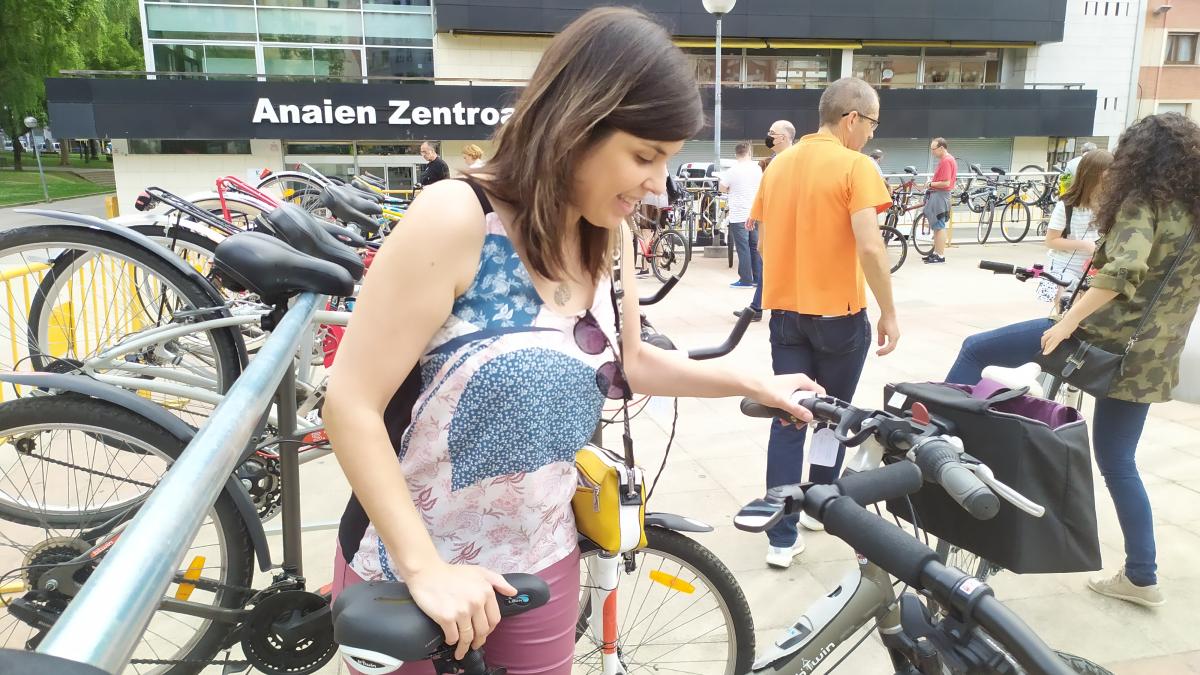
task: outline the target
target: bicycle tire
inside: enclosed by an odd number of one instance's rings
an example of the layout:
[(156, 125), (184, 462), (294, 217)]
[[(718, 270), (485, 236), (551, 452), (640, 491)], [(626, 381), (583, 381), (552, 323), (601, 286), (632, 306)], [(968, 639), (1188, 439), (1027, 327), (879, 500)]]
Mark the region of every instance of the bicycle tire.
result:
[[(12, 230), (0, 234), (0, 260), (16, 255), (21, 257), (28, 250), (62, 250), (51, 258), (52, 262), (29, 305), (26, 329), (30, 362), (36, 370), (53, 370), (64, 358), (53, 356), (54, 346), (51, 325), (56, 310), (63, 305), (56, 301), (63, 289), (70, 293), (74, 271), (88, 262), (88, 258), (104, 254), (135, 266), (134, 288), (138, 290), (139, 302), (146, 309), (140, 291), (151, 274), (181, 302), (182, 309), (201, 309), (214, 304), (208, 291), (157, 256), (147, 254), (144, 249), (118, 235), (99, 231), (50, 224)], [(217, 328), (203, 332), (209, 354), (197, 358), (210, 364), (217, 393), (224, 393), (241, 372), (237, 329)], [(69, 363), (91, 354), (64, 353)], [(80, 342), (72, 338), (65, 343), (68, 350)], [(97, 336), (95, 353), (102, 347), (101, 338)], [(70, 326), (74, 331), (76, 323), (73, 309)], [(136, 280), (137, 269), (147, 276)], [(84, 349), (88, 350), (88, 342), (84, 340)]]
[(957, 546), (947, 541), (939, 539), (935, 551), (941, 561), (945, 564), (956, 568), (982, 581), (986, 581), (988, 577), (997, 572), (1000, 568), (979, 555)]
[(986, 244), (990, 236), (994, 218), (994, 207), (990, 206), (979, 212), (979, 216), (977, 228), (977, 240), (979, 244)]
[(1019, 199), (1007, 203), (1001, 212), (1001, 232), (1004, 238), (1011, 243), (1018, 243), (1024, 240), (1030, 230), (1031, 216), (1030, 207)]
[[(20, 399), (0, 404), (0, 438), (7, 439), (36, 430), (56, 428), (73, 429), (85, 439), (102, 440), (118, 453), (129, 452), (134, 456), (153, 456), (163, 463), (163, 472), (182, 452), (186, 444), (146, 418), (114, 404), (73, 393)], [(214, 590), (197, 587), (188, 601), (226, 609), (240, 609), (246, 600), (242, 589), (249, 587), (253, 573), (253, 549), (242, 518), (229, 495), (222, 492), (208, 513), (208, 518), (194, 544), (205, 551), (203, 578), (225, 585)], [(150, 626), (134, 654), (133, 659), (209, 660), (218, 655), (232, 625), (159, 610), (152, 616)], [(110, 509), (78, 513), (74, 519), (59, 518), (54, 526), (27, 511), (15, 514), (8, 504), (0, 504), (6, 520), (31, 526), (34, 532), (9, 528), (10, 535), (2, 545), (22, 553), (17, 540), (29, 536), (36, 542), (24, 556), (52, 554), (52, 549), (33, 547), (51, 545), (62, 546), (66, 538), (97, 525), (113, 515)], [(26, 641), (38, 632), (10, 613), (0, 614), (0, 634), (6, 635), (6, 647), (29, 648)], [(199, 672), (198, 666), (177, 664), (152, 671), (174, 675)], [(179, 648), (176, 654), (167, 654), (153, 645), (160, 639)], [(185, 554), (180, 571), (186, 570), (200, 556)], [(39, 592), (23, 590), (6, 597), (6, 603), (16, 601), (16, 593), (26, 597)], [(188, 637), (178, 644), (169, 639), (185, 631)], [(54, 599), (65, 607), (71, 599), (63, 596)], [(33, 559), (61, 562), (61, 557)], [(2, 577), (9, 580), (15, 571), (10, 571)], [(185, 619), (198, 621), (196, 625), (188, 624)]]
[[(725, 675), (742, 675), (750, 671), (754, 660), (755, 640), (752, 615), (744, 594), (731, 571), (707, 548), (685, 535), (659, 527), (646, 527), (647, 545), (633, 553), (642, 560), (632, 572), (626, 570), (622, 561), (620, 580), (631, 578), (651, 554), (665, 561), (671, 561), (670, 569), (687, 570), (695, 581), (703, 582), (723, 605), (727, 629), (734, 643), (725, 658)], [(597, 650), (588, 651), (589, 645), (580, 642), (589, 627), (590, 593), (581, 593), (582, 599), (576, 629), (577, 648), (574, 672), (599, 672), (595, 670), (580, 671), (579, 666), (590, 663)], [(600, 554), (599, 549), (588, 540), (581, 542), (581, 583), (586, 584), (586, 559)], [(623, 672), (629, 675), (658, 671), (653, 662), (642, 662), (643, 654), (639, 652), (639, 663)], [(689, 649), (689, 659), (695, 659), (699, 648), (693, 640), (680, 645)], [(624, 649), (630, 645), (622, 635), (617, 644), (618, 653), (629, 653)], [(666, 633), (659, 632), (652, 636), (658, 646)], [(670, 620), (679, 619), (679, 614), (665, 613)], [(644, 595), (637, 616), (645, 606), (646, 599)], [(635, 624), (642, 628), (647, 621), (640, 621)], [(673, 590), (660, 582), (659, 586)], [(619, 596), (629, 598), (630, 593)], [(585, 654), (578, 653), (581, 647)]]
[(889, 258), (892, 262), (890, 272), (894, 274), (897, 271), (904, 265), (907, 255), (907, 244), (906, 239), (900, 231), (893, 227), (883, 226), (880, 229)]
[(650, 265), (655, 276), (660, 282), (665, 282), (672, 276), (682, 277), (690, 262), (690, 251), (685, 238), (675, 231), (663, 231), (654, 237), (651, 244), (651, 254)]
[(1044, 170), (1041, 166), (1031, 164), (1025, 166), (1017, 173), (1016, 177), (1020, 182), (1021, 178), (1021, 174), (1037, 174), (1036, 176), (1028, 175), (1024, 180), (1030, 183), (1029, 188), (1019, 194), (1019, 199), (1024, 203), (1030, 206), (1037, 204), (1042, 198), (1047, 188), (1047, 182), (1044, 174)]
[[(14, 229), (0, 234), (0, 259), (25, 258), (28, 251), (55, 251), (53, 256), (44, 256), (50, 266), (29, 303), (29, 311), (24, 325), (19, 325), (25, 334), (30, 362), (36, 370), (52, 370), (62, 357), (53, 357), (49, 325), (58, 306), (53, 302), (63, 285), (70, 291), (71, 271), (87, 261), (85, 256), (109, 256), (134, 265), (145, 276), (136, 281), (140, 304), (140, 290), (151, 277), (172, 293), (185, 309), (199, 309), (213, 305), (210, 292), (163, 260), (117, 234), (69, 226), (44, 225)], [(217, 393), (225, 393), (241, 371), (237, 331), (228, 327), (204, 331), (209, 350)], [(87, 355), (71, 352), (77, 341), (66, 341), (64, 356), (69, 361)], [(72, 316), (70, 328), (76, 327), (76, 317)], [(97, 337), (97, 351), (101, 337)]]
[(928, 239), (919, 236), (922, 231), (928, 229), (927, 218), (923, 212), (914, 219), (910, 238), (914, 249), (919, 255), (926, 256), (934, 251), (934, 246), (932, 238)]

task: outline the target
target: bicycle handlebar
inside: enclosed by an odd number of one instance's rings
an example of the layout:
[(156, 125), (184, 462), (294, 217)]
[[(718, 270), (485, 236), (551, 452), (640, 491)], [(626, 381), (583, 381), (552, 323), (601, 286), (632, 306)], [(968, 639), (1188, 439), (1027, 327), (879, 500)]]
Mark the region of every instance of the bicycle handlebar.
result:
[(656, 291), (652, 295), (639, 298), (639, 306), (653, 305), (660, 301), (679, 283), (680, 279), (677, 275), (673, 275)]
[(753, 317), (753, 312), (747, 308), (741, 315), (725, 341), (720, 346), (696, 349), (688, 351), (688, 358), (695, 360), (706, 360), (720, 357), (728, 354), (739, 344), (747, 329)]
[(1046, 271), (1043, 266), (1039, 264), (1029, 268), (1021, 267), (1010, 264), (993, 261), (981, 260), (978, 268), (990, 271), (996, 274), (1011, 275), (1017, 277), (1021, 282), (1032, 278), (1043, 279), (1061, 287), (1066, 288), (1070, 286), (1072, 282), (1061, 278)]

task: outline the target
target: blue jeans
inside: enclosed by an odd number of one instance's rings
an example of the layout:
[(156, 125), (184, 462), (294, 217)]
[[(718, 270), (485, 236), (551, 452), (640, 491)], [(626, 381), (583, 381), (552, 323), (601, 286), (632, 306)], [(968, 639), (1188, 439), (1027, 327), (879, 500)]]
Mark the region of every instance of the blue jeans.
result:
[(729, 229), (737, 254), (739, 281), (745, 284), (753, 284), (757, 285), (761, 283), (762, 263), (760, 254), (758, 250), (758, 235), (757, 228), (751, 231), (746, 230), (744, 222), (729, 222)]
[(1018, 323), (970, 336), (964, 340), (957, 358), (945, 380), (951, 383), (974, 385), (980, 381), (982, 370), (987, 366), (1018, 367), (1034, 360), (1041, 348), (1041, 335), (1052, 326), (1051, 320), (1043, 318)]
[[(820, 383), (830, 395), (848, 401), (853, 398), (871, 342), (871, 328), (865, 310), (853, 315), (838, 317), (820, 317), (773, 309), (769, 325), (773, 369), (776, 374), (803, 373)], [(771, 421), (766, 480), (768, 488), (799, 483), (802, 478), (806, 429)], [(790, 547), (796, 543), (798, 515), (786, 518), (768, 531), (770, 545), (780, 547)], [(835, 464), (831, 467), (811, 465), (809, 479), (817, 483), (830, 483), (837, 479), (844, 459), (845, 447), (839, 447)]]
[(1135, 462), (1136, 450), (1151, 404), (1130, 402), (1111, 398), (1097, 399), (1092, 431), (1093, 451), (1102, 476), (1115, 506), (1124, 541), (1125, 555), (1125, 574), (1134, 585), (1145, 586), (1156, 584), (1156, 553), (1151, 506)]
[[(1150, 404), (1104, 398), (1097, 400), (1092, 424), (1092, 444), (1097, 463), (1115, 506), (1125, 542), (1125, 574), (1136, 585), (1156, 584), (1156, 554), (1151, 507), (1135, 462), (1135, 455)], [(1040, 337), (1051, 325), (1050, 319), (1037, 319), (1007, 326), (968, 337), (962, 345), (958, 357), (946, 378), (947, 382), (972, 385), (980, 382), (982, 369), (990, 364), (1014, 368), (1032, 360), (1040, 349)]]

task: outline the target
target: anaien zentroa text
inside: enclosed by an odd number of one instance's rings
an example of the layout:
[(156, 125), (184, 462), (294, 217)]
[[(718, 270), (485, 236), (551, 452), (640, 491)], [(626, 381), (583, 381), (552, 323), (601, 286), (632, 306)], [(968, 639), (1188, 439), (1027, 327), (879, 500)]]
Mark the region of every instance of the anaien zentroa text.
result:
[[(373, 106), (333, 105), (332, 99), (324, 99), (321, 104), (273, 104), (270, 98), (263, 97), (257, 100), (252, 119), (253, 124), (317, 124), (372, 125), (378, 123), (379, 111)], [(513, 108), (477, 107), (465, 106), (461, 101), (449, 106), (413, 106), (409, 100), (388, 100), (390, 112), (386, 123), (390, 125), (441, 126), (472, 126), (479, 124), (494, 126), (504, 123), (512, 114)]]

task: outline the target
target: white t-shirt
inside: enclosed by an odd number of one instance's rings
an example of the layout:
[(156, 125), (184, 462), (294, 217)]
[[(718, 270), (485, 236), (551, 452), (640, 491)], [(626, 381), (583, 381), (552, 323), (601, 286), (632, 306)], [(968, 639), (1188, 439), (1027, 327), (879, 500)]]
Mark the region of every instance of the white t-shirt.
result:
[[(1073, 281), (1081, 278), (1086, 262), (1092, 257), (1081, 251), (1062, 251), (1051, 248), (1048, 252), (1048, 272)], [(1096, 241), (1099, 237), (1097, 225), (1094, 221), (1094, 213), (1089, 209), (1077, 206), (1072, 212), (1070, 230), (1066, 238), (1072, 240)], [(1067, 226), (1066, 207), (1062, 202), (1058, 202), (1053, 210), (1047, 226), (1048, 230), (1063, 232)], [(1044, 282), (1039, 285), (1037, 292), (1038, 297), (1047, 300), (1052, 298), (1057, 287), (1049, 282)]]
[(722, 184), (727, 185), (729, 192), (728, 204), (729, 210), (728, 219), (730, 223), (742, 223), (747, 220), (764, 173), (756, 162), (749, 160), (744, 160), (723, 171)]

